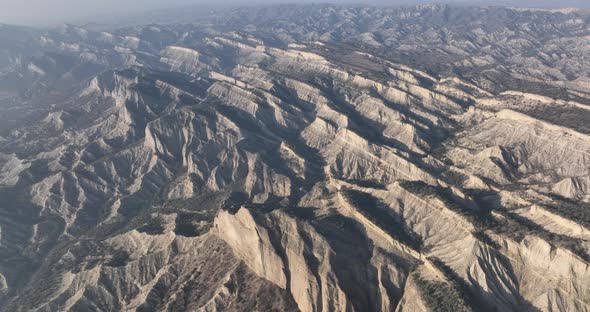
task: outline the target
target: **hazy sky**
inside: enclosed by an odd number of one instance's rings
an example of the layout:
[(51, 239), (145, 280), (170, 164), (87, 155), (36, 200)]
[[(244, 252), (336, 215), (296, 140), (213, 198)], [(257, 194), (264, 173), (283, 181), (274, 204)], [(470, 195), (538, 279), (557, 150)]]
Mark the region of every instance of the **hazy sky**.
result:
[(41, 24), (66, 22), (74, 22), (84, 17), (103, 15), (121, 15), (125, 13), (147, 11), (160, 8), (168, 8), (194, 4), (210, 4), (229, 3), (241, 5), (257, 3), (270, 3), (333, 2), (339, 3), (348, 2), (384, 4), (447, 2), (478, 3), (521, 6), (549, 6), (558, 7), (581, 6), (590, 7), (590, 0), (437, 0), (432, 1), (424, 0), (0, 0), (0, 22), (15, 24)]

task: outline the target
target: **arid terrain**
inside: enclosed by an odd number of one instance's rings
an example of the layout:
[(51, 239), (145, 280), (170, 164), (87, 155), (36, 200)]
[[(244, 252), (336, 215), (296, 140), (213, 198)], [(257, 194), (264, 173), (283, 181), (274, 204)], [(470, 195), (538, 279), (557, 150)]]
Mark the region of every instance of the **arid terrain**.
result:
[(590, 311), (590, 12), (581, 10), (536, 10), (494, 7), (479, 8), (436, 5), (395, 8), (323, 5), (286, 5), (250, 8), (229, 8), (184, 15), (182, 20), (147, 24), (63, 26), (44, 29), (0, 25), (0, 311)]

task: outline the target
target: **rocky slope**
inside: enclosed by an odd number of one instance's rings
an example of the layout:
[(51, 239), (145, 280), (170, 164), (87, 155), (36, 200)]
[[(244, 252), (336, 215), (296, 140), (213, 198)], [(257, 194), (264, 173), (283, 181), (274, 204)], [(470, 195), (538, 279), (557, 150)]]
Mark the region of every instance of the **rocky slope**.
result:
[[(26, 30), (32, 39), (7, 44), (0, 57), (0, 305), (2, 311), (430, 311), (529, 311), (590, 311), (590, 148), (587, 50), (588, 16), (584, 11), (560, 12), (528, 11), (500, 8), (459, 8), (435, 6), (383, 10), (369, 7), (299, 6), (217, 11), (191, 24), (135, 26), (102, 31), (69, 25), (45, 31)], [(2, 27), (0, 39), (14, 35), (14, 29)]]

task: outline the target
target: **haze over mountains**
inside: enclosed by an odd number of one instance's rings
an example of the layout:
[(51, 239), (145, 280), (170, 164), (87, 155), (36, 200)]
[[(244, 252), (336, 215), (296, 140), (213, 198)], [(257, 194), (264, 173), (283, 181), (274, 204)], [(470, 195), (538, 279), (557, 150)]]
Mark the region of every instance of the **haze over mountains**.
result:
[(170, 13), (155, 17), (166, 23), (118, 27), (65, 25), (43, 29), (0, 24), (0, 311), (590, 311), (590, 14), (584, 10), (542, 10), (434, 5), (389, 8), (324, 4), (228, 8)]
[(495, 6), (545, 8), (551, 9), (572, 7), (581, 8), (590, 8), (590, 2), (583, 0), (561, 0), (557, 1), (543, 0), (326, 0), (322, 1), (306, 0), (293, 1), (285, 0), (230, 0), (222, 2), (210, 0), (127, 0), (123, 1), (111, 0), (94, 1), (90, 0), (29, 0), (25, 1), (11, 0), (2, 0), (2, 11), (0, 11), (0, 23), (35, 26), (40, 27), (54, 26), (60, 23), (71, 23), (75, 24), (129, 22), (133, 21), (131, 17), (143, 19), (145, 23), (153, 22), (150, 18), (161, 17), (162, 10), (171, 11), (175, 14), (183, 15), (188, 10), (193, 12), (192, 17), (195, 18), (194, 13), (208, 11), (209, 7), (254, 6), (264, 6), (286, 4), (311, 4), (316, 3), (325, 4), (348, 5), (395, 6), (408, 6), (434, 4), (447, 4), (469, 6)]

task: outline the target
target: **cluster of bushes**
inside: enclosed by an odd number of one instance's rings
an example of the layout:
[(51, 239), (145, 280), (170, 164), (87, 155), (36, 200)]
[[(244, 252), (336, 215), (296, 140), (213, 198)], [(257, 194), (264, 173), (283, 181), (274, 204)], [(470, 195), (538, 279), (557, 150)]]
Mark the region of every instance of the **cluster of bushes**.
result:
[(461, 173), (454, 171), (450, 170), (446, 170), (446, 171), (442, 173), (441, 177), (445, 182), (449, 184), (457, 187), (461, 187), (463, 184), (468, 178), (467, 176)]
[(213, 224), (213, 220), (207, 216), (203, 216), (199, 214), (191, 213), (179, 213), (176, 217), (175, 222), (175, 226), (174, 231), (176, 235), (187, 237), (194, 237), (202, 235), (209, 231)]
[(484, 302), (475, 295), (472, 288), (470, 288), (466, 281), (462, 278), (451, 268), (438, 258), (432, 257), (428, 257), (429, 261), (443, 273), (447, 281), (452, 285), (453, 289), (457, 290), (459, 294), (461, 299), (467, 306), (473, 310), (484, 311), (495, 310), (493, 309), (486, 308), (486, 303)]
[(165, 229), (158, 219), (154, 219), (149, 222), (143, 225), (136, 230), (141, 233), (145, 233), (151, 235), (156, 235), (163, 234), (165, 230)]
[(431, 197), (436, 195), (437, 193), (437, 188), (426, 183), (422, 181), (402, 181), (398, 184), (407, 191), (421, 197)]
[(431, 311), (438, 312), (448, 312), (475, 311), (466, 305), (460, 293), (450, 284), (428, 280), (423, 278), (415, 271), (412, 276), (414, 279), (421, 295), (422, 300)]
[(345, 181), (346, 182), (350, 184), (353, 184), (360, 187), (377, 189), (381, 190), (385, 190), (386, 188), (386, 184), (382, 182), (375, 179), (367, 179), (363, 180), (357, 179), (350, 179), (343, 176), (333, 168), (331, 168), (330, 171), (331, 175), (339, 180)]

